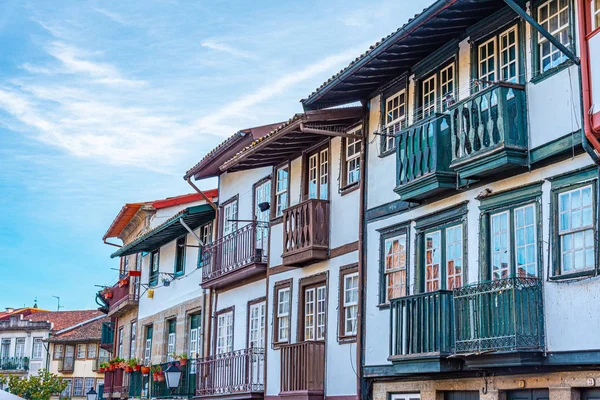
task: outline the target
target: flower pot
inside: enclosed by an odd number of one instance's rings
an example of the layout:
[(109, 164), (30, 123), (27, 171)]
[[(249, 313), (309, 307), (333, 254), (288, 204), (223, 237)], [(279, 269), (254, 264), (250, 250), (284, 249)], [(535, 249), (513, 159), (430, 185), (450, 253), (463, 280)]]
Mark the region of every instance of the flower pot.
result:
[(140, 371), (141, 367), (140, 365), (137, 365), (133, 367), (133, 371)]
[(114, 364), (111, 364), (108, 369), (110, 370), (108, 371), (115, 371), (116, 367)]
[(153, 374), (153, 379), (154, 381), (158, 381), (158, 374), (154, 373), (156, 374)]
[(133, 372), (133, 368), (129, 366), (128, 366), (126, 367), (125, 368), (125, 372), (131, 373)]
[(141, 366), (140, 368), (143, 375), (148, 375), (150, 371), (150, 368), (145, 366)]
[(97, 370), (101, 373), (105, 372), (105, 368), (103, 367), (102, 367)]
[(123, 287), (128, 285), (128, 280), (129, 279), (125, 278), (120, 280), (119, 281), (118, 283), (119, 287)]
[(164, 374), (158, 374), (157, 378), (158, 382), (163, 382), (165, 381), (165, 377)]
[(104, 294), (104, 298), (107, 299), (112, 299), (113, 295), (112, 292), (108, 292)]
[(188, 364), (187, 363), (188, 359), (186, 358), (181, 358), (179, 361), (180, 366), (184, 366)]

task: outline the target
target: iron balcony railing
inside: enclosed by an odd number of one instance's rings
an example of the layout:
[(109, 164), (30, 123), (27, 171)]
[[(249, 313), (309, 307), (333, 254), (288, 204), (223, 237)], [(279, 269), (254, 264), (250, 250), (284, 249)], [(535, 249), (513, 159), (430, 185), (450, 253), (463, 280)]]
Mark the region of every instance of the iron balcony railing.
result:
[(321, 341), (307, 341), (298, 343), (285, 345), (281, 346), (281, 358), (280, 373), (281, 393), (301, 392), (324, 393), (325, 351), (325, 343)]
[(266, 264), (268, 260), (267, 254), (268, 244), (268, 224), (264, 222), (255, 222), (247, 224), (243, 227), (220, 239), (203, 247), (202, 252), (202, 275), (203, 281), (207, 281), (215, 279), (234, 271), (254, 263), (262, 263)]
[(505, 83), (497, 83), (490, 86), (453, 106), (448, 112), (450, 116), (451, 140), (452, 156), (451, 167), (461, 172), (461, 176), (482, 173), (479, 169), (485, 169), (485, 163), (477, 163), (476, 168), (467, 164), (472, 164), (478, 159), (503, 150), (509, 152), (512, 158), (527, 151), (528, 139), (527, 120), (525, 112), (526, 98), (524, 85)]
[(454, 291), (455, 318), (456, 354), (489, 351), (543, 350), (544, 346), (542, 281), (536, 278), (513, 277), (511, 278), (480, 283), (459, 288)]
[(58, 365), (58, 371), (61, 372), (70, 372), (74, 370), (75, 357), (71, 356), (67, 356), (59, 360)]
[(330, 229), (329, 224), (330, 219), (329, 204), (329, 200), (309, 199), (292, 206), (283, 211), (283, 250), (282, 259), (284, 265), (299, 265), (326, 259), (329, 252), (329, 233)]
[(0, 371), (25, 371), (29, 369), (29, 357), (2, 357), (0, 360)]
[(196, 378), (197, 382), (196, 389), (196, 396), (202, 396), (247, 393), (260, 393), (264, 392), (264, 358), (265, 352), (263, 348), (251, 348), (220, 354), (197, 360)]
[[(192, 372), (191, 363), (197, 360), (188, 360), (188, 363), (184, 366), (182, 366), (177, 363), (182, 371), (181, 378), (179, 382), (179, 385), (172, 394), (167, 386), (166, 378), (161, 381), (153, 379), (151, 374), (149, 379), (152, 379), (150, 387), (150, 398), (165, 398), (169, 397), (184, 398), (190, 398), (194, 396), (196, 391), (196, 376), (190, 372)], [(159, 364), (163, 373), (172, 364), (177, 362), (171, 362)], [(129, 390), (131, 393), (131, 388)]]
[(454, 348), (453, 321), (453, 296), (452, 291), (442, 290), (394, 299), (390, 302), (390, 324), (391, 328), (390, 345), (390, 360), (406, 357), (435, 355), (440, 356), (451, 354)]

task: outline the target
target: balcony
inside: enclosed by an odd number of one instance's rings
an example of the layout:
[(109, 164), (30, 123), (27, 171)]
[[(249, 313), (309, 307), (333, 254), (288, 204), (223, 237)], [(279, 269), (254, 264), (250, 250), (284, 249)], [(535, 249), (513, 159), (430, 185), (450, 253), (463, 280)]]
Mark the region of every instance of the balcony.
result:
[(100, 347), (110, 352), (114, 351), (113, 350), (114, 340), (114, 322), (105, 322), (102, 324), (101, 335), (101, 340)]
[(324, 399), (325, 343), (312, 341), (286, 345), (281, 347), (281, 356), (280, 375), (281, 391), (278, 396), (283, 399), (308, 400)]
[(5, 372), (9, 371), (14, 373), (27, 371), (29, 368), (29, 357), (2, 357), (0, 360), (0, 371)]
[(450, 167), (465, 179), (475, 179), (497, 174), (512, 169), (518, 169), (528, 167), (528, 134), (526, 112), (526, 98), (524, 86), (506, 83), (498, 83), (487, 88), (452, 107), (449, 111), (450, 115), (452, 159)]
[(104, 395), (111, 395), (111, 398), (120, 397), (121, 393), (126, 393), (126, 389), (123, 384), (124, 380), (124, 370), (119, 368), (118, 368), (113, 371), (106, 371), (104, 377)]
[(390, 361), (397, 362), (419, 358), (441, 358), (452, 354), (454, 346), (453, 301), (452, 291), (441, 290), (433, 292), (415, 295), (392, 300), (390, 304), (391, 347)]
[(74, 370), (75, 357), (71, 356), (67, 356), (57, 361), (59, 362), (58, 363), (58, 371), (63, 373), (67, 373), (75, 371)]
[(119, 281), (119, 283), (110, 288), (110, 297), (105, 299), (108, 306), (108, 311), (107, 315), (113, 317), (121, 316), (136, 307), (137, 307), (139, 299), (139, 284), (140, 276), (132, 276), (124, 275)]
[(218, 240), (205, 246), (202, 251), (202, 288), (222, 288), (244, 279), (250, 278), (262, 274), (266, 276), (268, 241), (268, 224), (259, 222), (253, 222)]
[(283, 210), (283, 245), (282, 264), (288, 266), (302, 266), (327, 259), (329, 255), (329, 222), (330, 218), (329, 211), (329, 200), (309, 199)]
[(407, 201), (418, 202), (434, 195), (447, 191), (455, 189), (457, 185), (457, 177), (455, 172), (449, 168), (451, 157), (451, 148), (447, 145), (450, 141), (450, 116), (437, 114), (424, 120), (418, 122), (400, 132), (396, 139), (396, 187), (394, 191), (400, 196), (401, 200)]
[(456, 331), (456, 354), (462, 354), (488, 352), (496, 352), (543, 351), (544, 347), (543, 309), (542, 298), (542, 283), (538, 278), (511, 278), (480, 283), (460, 288), (454, 291)]
[(249, 399), (264, 398), (264, 371), (265, 353), (263, 348), (250, 348), (217, 355), (197, 360), (196, 377), (196, 395), (201, 397), (210, 396), (234, 397), (241, 399)]
[[(187, 365), (183, 366), (179, 366), (182, 371), (182, 373), (178, 388), (171, 394), (167, 386), (166, 379), (162, 381), (158, 381), (152, 380), (150, 387), (150, 398), (193, 398), (196, 390), (196, 378), (194, 374), (191, 374), (191, 362), (195, 362), (195, 360), (189, 360)], [(159, 365), (163, 372), (173, 363), (164, 363)], [(129, 388), (129, 392), (132, 393), (131, 385), (135, 383), (132, 380)], [(134, 376), (134, 374), (130, 374), (130, 378)], [(134, 389), (134, 393), (139, 390)], [(140, 384), (142, 381), (140, 378)], [(139, 391), (141, 392), (141, 387)]]

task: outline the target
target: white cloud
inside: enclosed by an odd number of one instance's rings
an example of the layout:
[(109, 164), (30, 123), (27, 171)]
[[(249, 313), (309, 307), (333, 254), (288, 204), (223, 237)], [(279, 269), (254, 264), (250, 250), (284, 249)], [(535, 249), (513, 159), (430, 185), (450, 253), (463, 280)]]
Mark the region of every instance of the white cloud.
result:
[(121, 15), (115, 12), (114, 12), (99, 8), (94, 8), (94, 12), (95, 11), (120, 24), (125, 26), (130, 25), (131, 25), (131, 21), (128, 20)]
[(201, 44), (202, 47), (210, 48), (210, 49), (227, 53), (236, 57), (250, 59), (256, 59), (258, 58), (255, 54), (234, 48), (226, 44), (217, 41), (211, 40), (204, 40)]

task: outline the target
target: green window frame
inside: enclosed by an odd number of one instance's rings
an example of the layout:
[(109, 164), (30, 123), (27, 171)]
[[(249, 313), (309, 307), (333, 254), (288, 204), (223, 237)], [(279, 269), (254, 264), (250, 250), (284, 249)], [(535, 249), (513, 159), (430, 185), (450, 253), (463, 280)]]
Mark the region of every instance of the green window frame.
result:
[(158, 285), (159, 270), (160, 266), (159, 262), (160, 256), (160, 250), (155, 250), (150, 253), (149, 276), (148, 285), (152, 287)]
[(151, 363), (152, 349), (153, 327), (153, 325), (150, 325), (146, 326), (146, 331), (143, 357), (144, 365), (148, 365)]
[(479, 198), (480, 202), (480, 280), (485, 281), (505, 279), (512, 277), (527, 278), (538, 278), (542, 276), (543, 255), (542, 240), (542, 209), (541, 205), (542, 189), (542, 182), (536, 182), (525, 186), (505, 191)]
[(467, 201), (454, 207), (442, 210), (419, 219), (415, 221), (416, 235), (416, 256), (415, 293), (426, 293), (441, 290), (450, 290), (464, 285), (467, 275)]
[(390, 300), (403, 297), (408, 295), (409, 279), (410, 236), (410, 227), (406, 223), (385, 228), (379, 230), (380, 236), (380, 270), (379, 277), (380, 281), (379, 302), (379, 306), (389, 305)]
[(167, 334), (166, 347), (167, 361), (170, 362), (175, 361), (176, 352), (176, 320), (177, 319), (173, 318), (166, 321), (167, 323)]
[(175, 244), (176, 247), (175, 252), (174, 276), (177, 277), (184, 275), (185, 271), (186, 246), (187, 239), (187, 235), (184, 235), (176, 239)]
[[(551, 178), (551, 227), (550, 232), (553, 264), (552, 279), (564, 279), (595, 274), (598, 270), (597, 222), (598, 208), (597, 194), (598, 188), (598, 171), (596, 167), (592, 167)], [(586, 220), (591, 222), (586, 224)]]
[[(540, 0), (535, 2), (532, 12), (532, 17), (549, 32), (559, 39), (567, 48), (571, 50), (575, 49), (576, 43), (574, 4), (572, 0)], [(533, 31), (532, 39), (533, 59), (532, 61), (534, 77), (533, 81), (536, 82), (555, 73), (572, 64), (570, 60), (541, 35), (537, 31)], [(546, 64), (547, 58), (549, 62)]]

